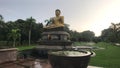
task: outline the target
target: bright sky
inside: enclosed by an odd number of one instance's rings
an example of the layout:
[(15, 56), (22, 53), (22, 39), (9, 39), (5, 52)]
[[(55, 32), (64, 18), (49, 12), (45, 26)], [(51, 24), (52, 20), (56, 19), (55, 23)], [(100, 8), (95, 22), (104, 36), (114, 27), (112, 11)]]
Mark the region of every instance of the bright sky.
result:
[(18, 19), (25, 19), (31, 17), (31, 16), (37, 20), (37, 22), (45, 22), (43, 21), (52, 17), (56, 15), (54, 13), (55, 9), (60, 9), (62, 13), (61, 16), (62, 14), (65, 18), (65, 23), (69, 24), (70, 25), (70, 29), (75, 30), (79, 32), (85, 31), (86, 30), (90, 30), (96, 33), (94, 34), (97, 36), (99, 36), (100, 35), (102, 30), (108, 28), (111, 24), (111, 22), (118, 23), (120, 22), (120, 0), (0, 0), (0, 14), (3, 15), (5, 21), (10, 21), (10, 20), (14, 21)]

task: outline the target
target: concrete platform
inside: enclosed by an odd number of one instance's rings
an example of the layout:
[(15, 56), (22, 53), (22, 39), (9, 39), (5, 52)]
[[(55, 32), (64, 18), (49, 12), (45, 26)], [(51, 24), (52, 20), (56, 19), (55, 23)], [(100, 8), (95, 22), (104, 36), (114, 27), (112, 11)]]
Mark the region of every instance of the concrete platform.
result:
[[(25, 59), (22, 59), (18, 60), (14, 62), (9, 62), (1, 64), (0, 63), (0, 68), (52, 68), (48, 60), (44, 59), (39, 59), (41, 60), (37, 59), (27, 59), (23, 60)], [(90, 68), (103, 68), (103, 67), (89, 66), (87, 67)]]

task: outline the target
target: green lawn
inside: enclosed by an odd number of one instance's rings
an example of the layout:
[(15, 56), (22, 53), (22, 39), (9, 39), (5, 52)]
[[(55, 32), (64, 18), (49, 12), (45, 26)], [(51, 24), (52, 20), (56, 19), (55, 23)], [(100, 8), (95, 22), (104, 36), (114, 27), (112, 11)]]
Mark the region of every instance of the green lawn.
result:
[[(92, 46), (97, 47), (101, 47), (106, 49), (96, 50), (93, 51), (96, 53), (96, 56), (91, 58), (89, 65), (98, 66), (106, 68), (120, 68), (120, 52), (119, 54), (120, 50), (120, 47), (116, 46), (112, 44), (103, 42), (100, 42)], [(79, 46), (81, 45), (84, 46), (82, 45), (86, 46), (86, 44), (90, 43), (88, 42), (75, 42), (74, 44)]]
[(19, 51), (22, 51), (23, 50), (35, 48), (35, 45), (29, 45), (31, 46), (25, 45), (23, 46), (21, 46), (15, 47), (19, 49)]
[(99, 66), (106, 68), (120, 68), (120, 52), (119, 54), (120, 50), (120, 47), (112, 45), (112, 44), (100, 42), (101, 43), (97, 43), (95, 46), (103, 47), (106, 49), (101, 50), (97, 50), (95, 51), (96, 55), (96, 56), (91, 58), (90, 65)]

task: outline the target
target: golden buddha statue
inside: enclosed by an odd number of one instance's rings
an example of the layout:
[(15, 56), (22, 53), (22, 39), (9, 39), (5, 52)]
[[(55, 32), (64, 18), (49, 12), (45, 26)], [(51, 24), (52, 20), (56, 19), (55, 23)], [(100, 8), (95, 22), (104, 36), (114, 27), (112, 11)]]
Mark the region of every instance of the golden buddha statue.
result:
[[(56, 17), (54, 17), (50, 19), (50, 22), (47, 23), (47, 25), (44, 28), (46, 28), (46, 29), (57, 28), (57, 27), (64, 27), (64, 16), (60, 16), (61, 13), (61, 11), (58, 9), (55, 12)], [(51, 22), (51, 23), (50, 23)]]

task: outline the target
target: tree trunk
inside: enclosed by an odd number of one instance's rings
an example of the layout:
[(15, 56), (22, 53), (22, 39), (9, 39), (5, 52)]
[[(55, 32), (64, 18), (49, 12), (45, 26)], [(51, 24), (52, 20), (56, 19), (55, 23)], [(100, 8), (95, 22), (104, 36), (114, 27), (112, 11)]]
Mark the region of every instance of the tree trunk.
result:
[(13, 47), (15, 47), (16, 41), (16, 39), (14, 39), (13, 43)]
[(29, 47), (31, 44), (31, 30), (29, 30)]

